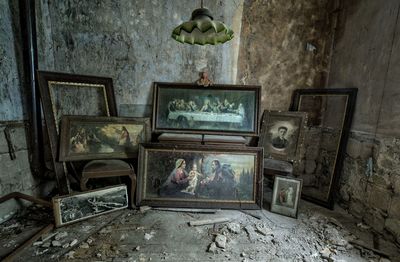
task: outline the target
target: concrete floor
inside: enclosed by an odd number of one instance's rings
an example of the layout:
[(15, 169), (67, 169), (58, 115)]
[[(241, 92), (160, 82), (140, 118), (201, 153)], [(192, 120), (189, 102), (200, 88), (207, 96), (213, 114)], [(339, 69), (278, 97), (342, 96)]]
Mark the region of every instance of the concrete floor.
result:
[[(385, 258), (370, 250), (360, 247), (355, 241), (370, 247), (374, 246), (390, 256), (391, 261), (400, 261), (400, 249), (392, 243), (375, 237), (368, 228), (338, 207), (333, 211), (302, 201), (300, 207), (298, 219), (286, 217), (263, 210), (250, 212), (259, 215), (262, 219), (257, 219), (247, 214), (234, 210), (222, 210), (212, 214), (202, 214), (187, 212), (177, 212), (150, 210), (143, 212), (132, 210), (123, 210), (57, 229), (50, 233), (52, 237), (43, 244), (31, 246), (18, 256), (17, 261), (165, 261), (324, 261), (387, 261)], [(190, 227), (187, 221), (220, 218), (222, 217), (232, 219), (229, 223)], [(208, 250), (217, 237), (222, 240), (226, 237), (225, 248), (216, 247), (213, 252)], [(219, 241), (220, 245), (224, 245), (223, 241)]]

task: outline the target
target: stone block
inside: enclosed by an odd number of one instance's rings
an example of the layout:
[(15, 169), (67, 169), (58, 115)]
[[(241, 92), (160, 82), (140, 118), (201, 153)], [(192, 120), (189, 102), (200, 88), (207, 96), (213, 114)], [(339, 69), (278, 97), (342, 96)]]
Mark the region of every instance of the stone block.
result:
[(354, 200), (350, 202), (349, 207), (349, 213), (356, 217), (357, 218), (362, 218), (365, 214), (365, 206), (362, 202), (355, 200)]
[(385, 226), (385, 219), (381, 212), (380, 212), (377, 210), (373, 209), (369, 209), (364, 215), (363, 217), (363, 221), (368, 225), (378, 232), (382, 233)]
[(368, 198), (368, 203), (369, 207), (373, 207), (374, 208), (383, 210), (385, 212), (387, 211), (389, 206), (392, 195), (391, 191), (372, 185), (371, 185), (367, 187), (369, 197)]
[(392, 198), (391, 203), (389, 208), (388, 213), (389, 218), (400, 219), (400, 196), (396, 196)]
[(313, 160), (306, 160), (305, 163), (305, 173), (308, 174), (313, 174), (316, 168), (316, 162)]
[(390, 219), (386, 219), (385, 224), (385, 229), (395, 236), (397, 242), (400, 243), (400, 220), (398, 219), (394, 219), (388, 218)]

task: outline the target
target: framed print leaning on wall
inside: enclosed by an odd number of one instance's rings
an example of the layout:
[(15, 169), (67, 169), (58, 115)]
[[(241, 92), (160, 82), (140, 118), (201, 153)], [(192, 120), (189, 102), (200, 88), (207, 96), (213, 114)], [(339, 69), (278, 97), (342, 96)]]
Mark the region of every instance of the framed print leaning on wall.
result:
[(61, 129), (59, 161), (66, 161), (88, 160), (99, 159), (111, 159), (132, 158), (137, 157), (138, 153), (139, 143), (149, 142), (151, 138), (150, 129), (150, 118), (130, 118), (108, 117), (74, 116), (63, 116)]
[(68, 184), (65, 174), (66, 169), (64, 165), (56, 160), (58, 155), (58, 145), (60, 129), (60, 122), (63, 115), (80, 115), (103, 116), (116, 116), (117, 112), (113, 88), (112, 79), (104, 77), (79, 75), (42, 71), (38, 71), (38, 77), (41, 100), (49, 138), (49, 142), (55, 171), (60, 190), (66, 187), (68, 188)]
[(270, 111), (265, 110), (263, 116), (260, 135), (259, 146), (264, 148), (264, 157), (269, 158), (293, 162), (300, 159), (301, 150), (303, 145), (304, 131), (306, 127), (307, 119), (307, 113), (303, 112), (292, 112)]
[(300, 200), (302, 185), (302, 181), (303, 180), (289, 177), (275, 176), (275, 178), (273, 190), (273, 194), (271, 206), (271, 212), (279, 213), (280, 214), (295, 218), (297, 218), (298, 206)]
[(232, 147), (188, 145), (154, 144), (143, 144), (139, 150), (139, 170), (136, 202), (138, 206), (143, 205), (170, 207), (209, 208), (244, 209), (260, 209), (262, 202), (262, 148), (252, 147)]
[(260, 86), (220, 85), (216, 85), (204, 87), (193, 84), (175, 83), (154, 83), (153, 102), (153, 123), (152, 127), (154, 132), (196, 133), (197, 134), (225, 134), (249, 136), (257, 136), (259, 127), (258, 125), (259, 111)]

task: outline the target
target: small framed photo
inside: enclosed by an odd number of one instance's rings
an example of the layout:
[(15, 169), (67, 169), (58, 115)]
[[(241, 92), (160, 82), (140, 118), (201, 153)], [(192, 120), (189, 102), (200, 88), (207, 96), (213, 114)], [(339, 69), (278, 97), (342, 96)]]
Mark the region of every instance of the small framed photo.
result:
[(223, 85), (201, 86), (195, 84), (175, 83), (155, 83), (153, 95), (153, 120), (152, 127), (154, 132), (165, 132), (203, 134), (217, 134), (251, 136), (257, 136), (259, 128), (258, 124), (259, 112), (260, 86)]
[(128, 194), (126, 185), (118, 185), (84, 192), (80, 193), (76, 193), (64, 196), (57, 196), (52, 199), (54, 216), (55, 218), (56, 227), (58, 227), (73, 223), (103, 214), (109, 213), (118, 210), (128, 208)]
[(145, 205), (167, 207), (208, 208), (239, 209), (260, 209), (262, 204), (262, 148), (252, 147), (253, 148), (198, 145), (146, 144), (140, 146), (139, 157), (139, 169), (136, 202), (138, 206)]
[(107, 117), (73, 116), (64, 116), (62, 120), (59, 161), (66, 161), (90, 160), (99, 159), (132, 158), (138, 156), (139, 143), (150, 142), (150, 118), (129, 118)]
[(304, 132), (306, 127), (307, 117), (307, 113), (303, 112), (291, 112), (269, 111), (264, 111), (264, 112), (260, 135), (259, 146), (264, 148), (264, 157), (274, 159), (294, 162), (300, 160), (304, 137)]
[(294, 178), (279, 176), (275, 176), (272, 201), (271, 206), (271, 212), (276, 213), (295, 218), (297, 218), (298, 206), (301, 194), (302, 184), (302, 180)]

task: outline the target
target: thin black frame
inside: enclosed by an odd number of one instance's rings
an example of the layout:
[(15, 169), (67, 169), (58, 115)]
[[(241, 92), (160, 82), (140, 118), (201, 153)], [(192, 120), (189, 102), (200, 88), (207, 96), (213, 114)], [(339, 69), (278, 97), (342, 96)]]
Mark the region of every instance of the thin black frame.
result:
[[(302, 198), (309, 201), (328, 208), (333, 209), (336, 190), (338, 188), (344, 157), (353, 117), (358, 89), (356, 88), (330, 88), (326, 89), (298, 89), (294, 91), (290, 108), (291, 111), (298, 111), (300, 100), (302, 95), (313, 95), (317, 96), (336, 95), (342, 95), (347, 96), (347, 100), (345, 113), (341, 135), (339, 145), (337, 152), (335, 165), (331, 180), (331, 184), (329, 190), (328, 196), (326, 201), (310, 196), (304, 194), (304, 191), (302, 194)], [(309, 121), (310, 124), (310, 118)]]
[[(152, 131), (156, 133), (168, 132), (171, 133), (179, 133), (208, 134), (231, 135), (253, 136), (257, 136), (259, 132), (259, 106), (261, 95), (261, 86), (245, 85), (219, 85), (217, 84), (209, 86), (200, 86), (195, 84), (189, 83), (178, 83), (158, 82), (154, 82), (153, 87), (153, 103), (152, 126)], [(195, 90), (209, 90), (244, 91), (254, 91), (254, 110), (253, 119), (254, 121), (252, 130), (248, 132), (241, 131), (223, 130), (194, 129), (186, 128), (160, 128), (158, 125), (158, 119), (159, 111), (158, 113), (159, 99), (159, 90), (162, 88), (180, 89)]]

